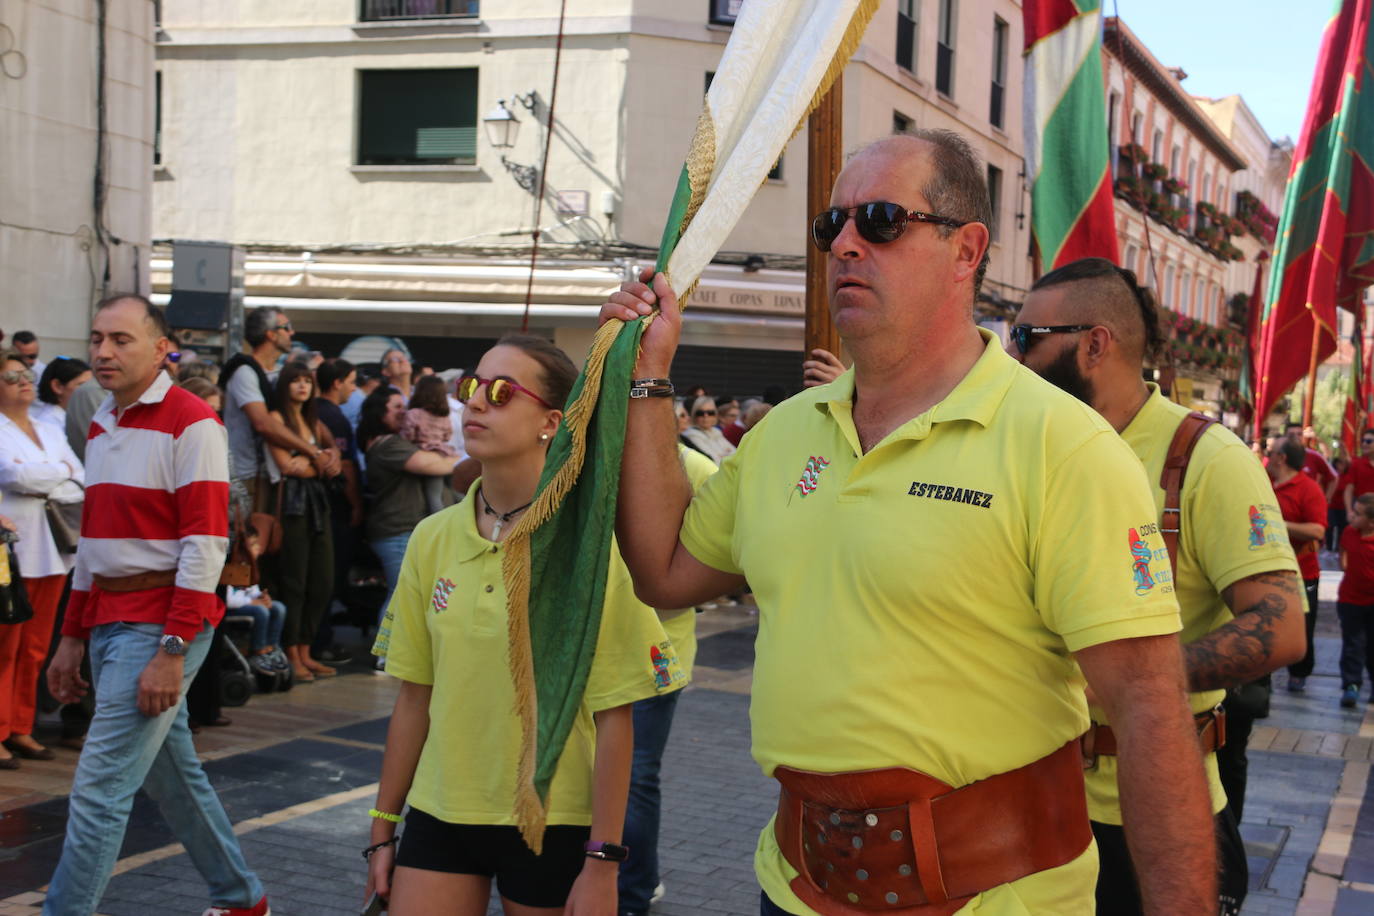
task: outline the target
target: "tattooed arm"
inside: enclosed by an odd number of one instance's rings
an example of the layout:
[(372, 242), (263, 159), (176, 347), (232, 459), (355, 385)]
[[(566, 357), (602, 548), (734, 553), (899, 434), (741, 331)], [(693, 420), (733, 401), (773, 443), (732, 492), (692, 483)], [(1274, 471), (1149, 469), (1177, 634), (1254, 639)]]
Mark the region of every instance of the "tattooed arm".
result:
[(1305, 652), (1304, 593), (1296, 573), (1287, 570), (1257, 574), (1240, 580), (1224, 590), (1222, 596), (1236, 617), (1228, 623), (1183, 647), (1189, 692), (1231, 687), (1251, 681), (1302, 658)]

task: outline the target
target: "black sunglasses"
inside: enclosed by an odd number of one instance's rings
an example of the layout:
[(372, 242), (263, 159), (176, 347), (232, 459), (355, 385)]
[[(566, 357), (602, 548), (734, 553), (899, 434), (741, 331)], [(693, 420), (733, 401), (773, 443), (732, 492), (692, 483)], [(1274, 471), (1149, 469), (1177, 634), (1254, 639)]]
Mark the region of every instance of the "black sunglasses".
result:
[(1009, 333), (1010, 338), (1020, 354), (1024, 356), (1030, 348), (1032, 343), (1041, 336), (1059, 333), (1070, 333), (1090, 330), (1094, 325), (1037, 326), (1025, 324), (1018, 324), (1011, 327)]
[(828, 252), (852, 213), (859, 235), (870, 243), (882, 244), (894, 241), (902, 235), (909, 222), (929, 223), (957, 228), (964, 226), (968, 222), (920, 211), (907, 211), (902, 205), (884, 201), (875, 201), (848, 208), (830, 208), (815, 217), (812, 224), (812, 240), (819, 251)]
[(703, 416), (717, 416), (717, 410), (710, 410), (702, 409), (694, 412), (694, 416), (700, 417)]

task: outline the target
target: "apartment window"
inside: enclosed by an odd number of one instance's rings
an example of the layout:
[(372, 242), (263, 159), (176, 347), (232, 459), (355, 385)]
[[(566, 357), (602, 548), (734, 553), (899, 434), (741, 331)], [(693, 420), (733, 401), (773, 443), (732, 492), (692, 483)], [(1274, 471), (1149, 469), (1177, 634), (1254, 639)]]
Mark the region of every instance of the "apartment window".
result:
[(1190, 277), (1187, 271), (1182, 271), (1180, 279), (1180, 310), (1183, 315), (1192, 315), (1193, 304), (1192, 291), (1192, 286), (1190, 281)]
[(939, 18), (937, 42), (936, 90), (947, 97), (953, 97), (954, 48), (956, 31), (956, 0), (939, 0)]
[(709, 18), (711, 23), (723, 25), (733, 25), (738, 17), (743, 0), (708, 0), (709, 6)]
[(412, 69), (408, 70), (360, 70), (358, 148), (357, 159), (358, 165), (427, 165), (472, 164), (476, 159), (477, 101), (477, 69)]
[(1143, 118), (1141, 113), (1137, 111), (1132, 115), (1131, 130), (1132, 142), (1138, 145), (1142, 143)]
[(1202, 180), (1200, 200), (1210, 202), (1210, 196), (1211, 178), (1210, 174), (1204, 174)]
[(154, 165), (160, 165), (162, 161), (162, 117), (163, 95), (163, 75), (161, 71), (155, 71), (155, 115), (153, 161)]
[(1139, 249), (1134, 245), (1127, 245), (1125, 253), (1125, 258), (1124, 265), (1126, 269), (1134, 272)]
[(1002, 187), (1002, 170), (992, 165), (987, 165), (987, 182), (990, 207), (991, 221), (988, 227), (991, 242), (998, 242), (1000, 233), (1000, 218)]
[(1206, 285), (1204, 280), (1199, 277), (1196, 281), (1196, 299), (1201, 316), (1205, 320), (1215, 324), (1214, 316), (1212, 312), (1212, 303), (1205, 298), (1206, 290)]
[(1197, 164), (1195, 160), (1190, 160), (1188, 164), (1186, 180), (1190, 193), (1196, 194), (1195, 181)]
[(1153, 135), (1151, 151), (1151, 161), (1157, 163), (1161, 162), (1163, 143), (1163, 133), (1161, 129), (1156, 128)]
[(902, 134), (909, 133), (914, 126), (914, 121), (911, 117), (906, 116), (899, 112), (893, 111), (892, 133), (897, 134)]
[(1162, 304), (1166, 307), (1171, 307), (1173, 303), (1173, 298), (1175, 274), (1175, 270), (1174, 265), (1168, 264), (1165, 268), (1165, 280), (1162, 292)]
[(896, 59), (897, 65), (914, 74), (916, 66), (916, 51), (919, 28), (919, 0), (899, 0), (897, 16)]
[(461, 17), (476, 17), (479, 11), (479, 0), (361, 0), (360, 21), (375, 21)]
[(1109, 94), (1108, 108), (1107, 112), (1108, 120), (1108, 129), (1109, 147), (1114, 150), (1119, 141), (1117, 135), (1117, 116), (1119, 107), (1120, 95), (1114, 91)]
[(1176, 178), (1180, 175), (1181, 148), (1176, 144), (1172, 150), (1170, 160), (1170, 176)]
[(1009, 32), (1007, 23), (999, 17), (994, 17), (993, 54), (993, 68), (990, 97), (990, 122), (994, 127), (1001, 128), (1004, 124), (1005, 90), (1007, 63), (1007, 44)]

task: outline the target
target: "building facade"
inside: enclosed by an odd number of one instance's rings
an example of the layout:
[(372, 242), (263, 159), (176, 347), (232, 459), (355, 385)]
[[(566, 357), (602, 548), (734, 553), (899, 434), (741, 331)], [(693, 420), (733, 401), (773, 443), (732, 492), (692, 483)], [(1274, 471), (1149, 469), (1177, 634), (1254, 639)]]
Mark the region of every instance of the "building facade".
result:
[[(304, 5), (252, 0), (177, 0), (163, 5), (157, 49), (160, 139), (154, 195), (155, 235), (162, 239), (230, 241), (246, 248), (246, 305), (279, 304), (289, 310), (300, 337), (327, 352), (360, 333), (392, 333), (441, 369), (521, 323), (527, 284), (532, 286), (531, 330), (550, 335), (577, 358), (586, 350), (600, 301), (626, 276), (651, 263), (708, 82), (727, 43), (739, 0), (587, 0), (572, 7), (564, 26), (556, 98), (552, 91), (559, 4), (553, 0), (327, 0)], [(989, 318), (1012, 314), (1030, 281), (1028, 204), (1021, 176), (1021, 10), (1013, 0), (890, 0), (881, 6), (843, 77), (844, 146), (848, 149), (910, 127), (949, 127), (968, 135), (986, 159), (997, 215), (984, 307)], [(687, 374), (736, 390), (757, 390), (767, 379), (794, 388), (800, 378), (807, 234), (805, 133), (795, 137), (698, 286), (687, 313), (683, 353)], [(520, 123), (512, 146), (494, 147), (483, 121), (503, 108)], [(170, 285), (170, 249), (160, 249), (154, 264), (154, 287), (164, 296)], [(543, 250), (530, 285), (528, 249), (537, 218)], [(547, 140), (546, 193), (538, 218), (534, 193)], [(550, 101), (555, 105), (551, 140), (546, 135)]]
[(1124, 22), (1108, 17), (1103, 40), (1109, 122), (1115, 177), (1115, 205), (1123, 266), (1134, 271), (1156, 291), (1171, 347), (1160, 365), (1174, 364), (1178, 401), (1220, 416), (1233, 428), (1242, 426), (1241, 384), (1248, 300), (1254, 289), (1257, 269), (1272, 246), (1288, 163), (1238, 95), (1216, 100), (1194, 98), (1183, 86), (1187, 72), (1162, 65)]
[(8, 336), (21, 329), (38, 333), (44, 359), (61, 354), (84, 357), (92, 305), (111, 291), (148, 291), (151, 238), (151, 168), (154, 134), (154, 5), (152, 0), (104, 0), (98, 3), (57, 2), (53, 0), (0, 0), (0, 326)]

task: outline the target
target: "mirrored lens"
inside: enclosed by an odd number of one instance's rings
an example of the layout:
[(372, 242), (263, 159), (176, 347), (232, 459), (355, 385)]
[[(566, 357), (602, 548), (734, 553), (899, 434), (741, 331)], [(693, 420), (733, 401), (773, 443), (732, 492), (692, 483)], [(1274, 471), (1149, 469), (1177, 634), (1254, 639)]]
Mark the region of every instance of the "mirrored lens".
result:
[(814, 219), (812, 228), (813, 240), (819, 250), (823, 252), (830, 250), (831, 245), (840, 232), (847, 217), (844, 211), (833, 208), (820, 214)]
[(862, 237), (871, 242), (879, 243), (893, 241), (901, 235), (906, 223), (906, 214), (903, 208), (890, 202), (875, 202), (861, 206), (856, 213), (856, 225)]
[(514, 390), (509, 382), (504, 379), (498, 378), (488, 382), (487, 393), (487, 401), (494, 406), (501, 406), (507, 403), (514, 394)]
[(464, 376), (460, 380), (456, 388), (456, 397), (460, 402), (465, 403), (470, 399), (475, 392), (478, 385), (478, 379), (474, 376)]

